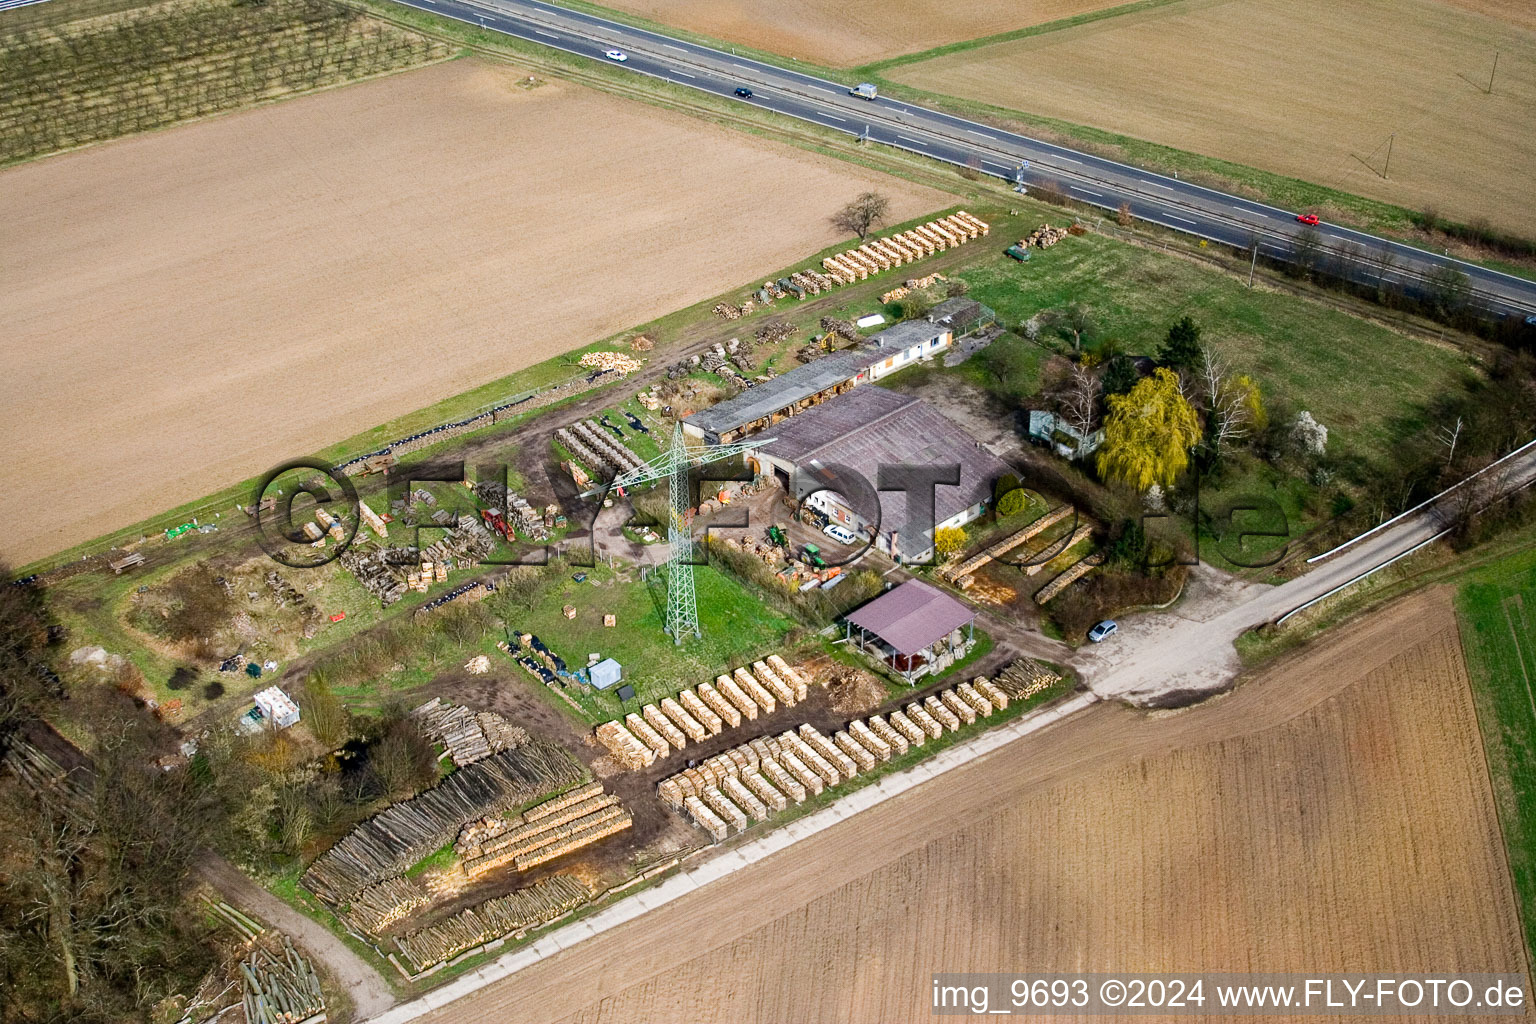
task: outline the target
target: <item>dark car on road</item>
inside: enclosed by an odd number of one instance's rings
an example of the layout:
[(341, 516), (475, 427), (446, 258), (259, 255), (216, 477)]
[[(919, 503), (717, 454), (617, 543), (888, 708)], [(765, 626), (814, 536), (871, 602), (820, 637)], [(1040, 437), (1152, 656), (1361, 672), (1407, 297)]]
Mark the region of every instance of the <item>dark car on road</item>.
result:
[(734, 95), (740, 98), (746, 99), (754, 97), (751, 88), (742, 87), (737, 87), (734, 91)]

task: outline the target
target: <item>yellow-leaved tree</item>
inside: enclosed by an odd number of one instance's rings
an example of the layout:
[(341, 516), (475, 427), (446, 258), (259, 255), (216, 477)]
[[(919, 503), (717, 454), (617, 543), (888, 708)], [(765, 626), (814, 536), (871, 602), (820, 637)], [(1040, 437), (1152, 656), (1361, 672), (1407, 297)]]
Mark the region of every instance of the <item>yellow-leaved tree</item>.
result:
[(947, 557), (959, 551), (966, 545), (967, 535), (963, 528), (957, 527), (941, 527), (935, 533), (935, 546), (938, 554), (942, 557)]
[(1188, 464), (1190, 449), (1201, 440), (1201, 429), (1196, 411), (1180, 392), (1178, 375), (1166, 368), (1158, 368), (1153, 375), (1140, 381), (1127, 394), (1109, 396), (1103, 441), (1096, 464), (1103, 479), (1120, 481), (1143, 493), (1156, 483), (1165, 487), (1172, 486)]

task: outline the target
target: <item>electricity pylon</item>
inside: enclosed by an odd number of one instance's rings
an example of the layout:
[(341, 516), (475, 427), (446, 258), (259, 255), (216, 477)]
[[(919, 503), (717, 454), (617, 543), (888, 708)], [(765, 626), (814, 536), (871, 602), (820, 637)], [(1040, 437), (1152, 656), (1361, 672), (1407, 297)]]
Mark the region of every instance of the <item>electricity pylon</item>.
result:
[(644, 465), (620, 474), (610, 483), (613, 489), (628, 488), (667, 477), (669, 481), (670, 503), (668, 528), (669, 558), (667, 565), (667, 601), (665, 631), (680, 645), (685, 635), (702, 636), (698, 618), (693, 569), (694, 544), (691, 534), (689, 517), (689, 472), (692, 467), (726, 460), (771, 442), (772, 438), (719, 445), (689, 447), (685, 442), (681, 426), (676, 425), (667, 450)]

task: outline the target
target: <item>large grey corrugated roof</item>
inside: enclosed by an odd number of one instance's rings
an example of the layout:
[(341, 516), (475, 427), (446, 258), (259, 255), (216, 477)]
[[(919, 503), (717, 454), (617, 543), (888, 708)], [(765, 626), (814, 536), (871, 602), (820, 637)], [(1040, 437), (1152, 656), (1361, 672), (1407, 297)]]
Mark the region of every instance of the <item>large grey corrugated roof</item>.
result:
[[(1012, 470), (932, 406), (916, 398), (866, 384), (828, 400), (774, 426), (774, 439), (762, 451), (807, 470), (814, 464), (836, 464), (850, 467), (863, 474), (873, 488), (878, 486), (878, 465), (960, 463), (960, 485), (935, 487), (935, 520), (940, 523), (990, 496), (996, 479)], [(881, 533), (900, 530), (900, 549), (912, 557), (930, 546), (924, 531), (906, 524), (906, 493), (899, 491), (879, 492)], [(865, 519), (873, 518), (873, 509), (860, 509), (852, 496), (845, 495)]]
[(708, 432), (719, 434), (755, 421), (850, 378), (869, 365), (871, 358), (867, 352), (855, 349), (822, 357), (751, 388), (732, 398), (700, 411), (687, 418), (689, 422)]
[(949, 328), (937, 326), (925, 318), (920, 318), (901, 322), (870, 337), (868, 341), (884, 351), (901, 351), (928, 341), (942, 334)]
[(975, 612), (955, 598), (922, 581), (910, 580), (867, 603), (847, 616), (850, 622), (876, 635), (902, 655), (911, 655), (925, 649), (952, 631), (970, 622), (975, 616)]

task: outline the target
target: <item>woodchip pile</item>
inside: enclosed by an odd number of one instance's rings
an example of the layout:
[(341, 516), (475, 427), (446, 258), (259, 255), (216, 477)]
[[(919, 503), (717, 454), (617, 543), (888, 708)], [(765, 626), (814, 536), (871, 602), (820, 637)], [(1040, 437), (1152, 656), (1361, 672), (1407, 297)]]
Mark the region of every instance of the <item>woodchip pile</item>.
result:
[(584, 354), (579, 360), (580, 365), (592, 369), (608, 370), (625, 375), (638, 371), (642, 366), (642, 362), (622, 353), (610, 351), (598, 351)]
[[(710, 758), (658, 783), (660, 799), (680, 810), (717, 841), (819, 793), (940, 736), (1007, 707), (1010, 699), (1003, 687), (983, 678), (971, 683), (963, 683), (886, 716), (877, 715), (853, 721), (829, 738), (808, 724), (774, 737), (761, 737)], [(1024, 678), (1027, 670), (1021, 662), (1004, 672), (1011, 680)]]
[(642, 708), (639, 714), (629, 713), (623, 722), (613, 720), (597, 727), (595, 735), (621, 766), (634, 771), (649, 766), (656, 760), (729, 729), (739, 727), (743, 718), (755, 720), (759, 712), (772, 713), (781, 704), (791, 707), (806, 699), (809, 685), (804, 675), (787, 664), (780, 655), (774, 654), (753, 664), (750, 671), (740, 667), (730, 675), (720, 675), (713, 685), (706, 683)]
[(390, 878), (361, 890), (352, 896), (345, 912), (339, 915), (353, 929), (366, 934), (377, 936), (390, 926), (431, 901), (431, 896), (424, 888), (412, 879), (402, 875)]
[(520, 746), (529, 740), (526, 730), (513, 725), (494, 712), (474, 712), (465, 707), (446, 703), (438, 696), (409, 712), (425, 736), (445, 746), (444, 757), (451, 757), (456, 766), (462, 767), (499, 752)]
[(318, 977), (308, 961), (295, 950), (290, 940), (285, 936), (280, 950), (256, 949), (239, 965), (243, 981), (243, 999), (247, 1022), (251, 1024), (322, 1024), (326, 1021), (325, 1004)]
[(964, 211), (928, 223), (890, 237), (871, 239), (858, 247), (823, 259), (821, 268), (839, 284), (849, 284), (880, 272), (966, 242), (989, 232), (990, 226)]
[(545, 879), (533, 885), (460, 912), (433, 926), (396, 938), (395, 943), (411, 973), (416, 974), (480, 945), (551, 921), (586, 902), (590, 895), (587, 887), (571, 876), (561, 874)]
[(507, 807), (524, 803), (540, 794), (578, 783), (586, 773), (582, 765), (561, 747), (538, 741), (500, 752), (455, 771), (436, 786), (411, 799), (395, 804), (359, 825), (312, 864), (302, 879), (306, 888), (333, 906), (345, 904), (352, 895), (369, 885), (394, 876), (454, 839), (466, 823)]
[(633, 818), (614, 795), (604, 793), (601, 783), (592, 783), (533, 808), (511, 819), (486, 819), (466, 827), (455, 844), (464, 872), (472, 878), (508, 864), (521, 871), (574, 851), (632, 826)]

